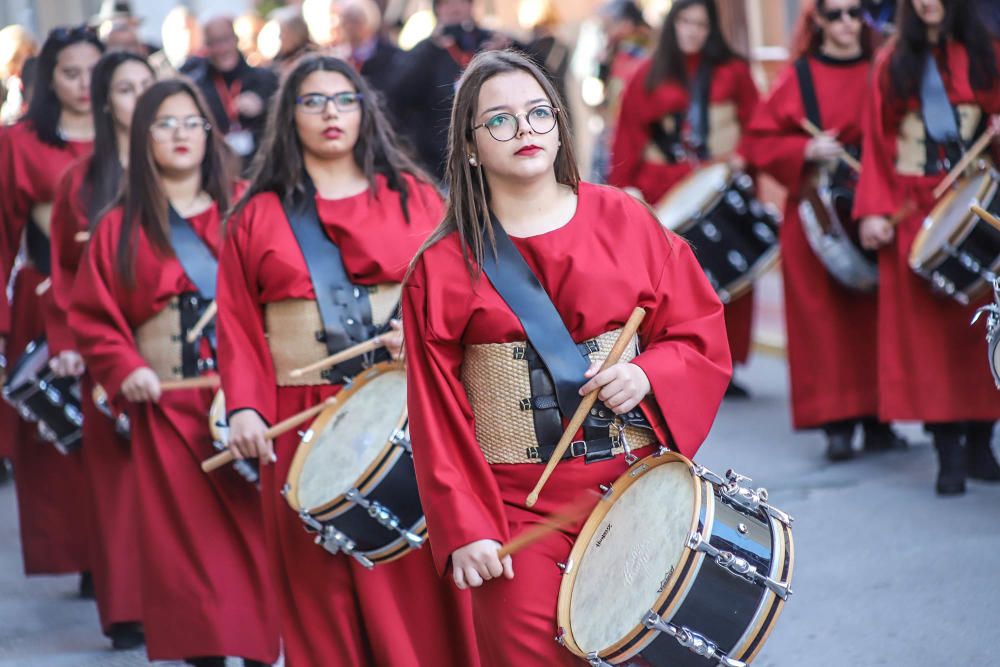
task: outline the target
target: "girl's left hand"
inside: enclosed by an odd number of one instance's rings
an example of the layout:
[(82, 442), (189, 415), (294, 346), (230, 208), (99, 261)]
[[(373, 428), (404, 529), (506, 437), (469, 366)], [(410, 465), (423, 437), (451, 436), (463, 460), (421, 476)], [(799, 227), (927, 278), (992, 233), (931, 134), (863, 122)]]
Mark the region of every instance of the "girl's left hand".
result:
[(589, 380), (579, 391), (581, 397), (600, 387), (598, 398), (616, 414), (624, 414), (636, 407), (651, 391), (651, 385), (644, 371), (638, 366), (632, 363), (619, 363), (599, 373), (601, 362), (595, 361), (585, 375)]

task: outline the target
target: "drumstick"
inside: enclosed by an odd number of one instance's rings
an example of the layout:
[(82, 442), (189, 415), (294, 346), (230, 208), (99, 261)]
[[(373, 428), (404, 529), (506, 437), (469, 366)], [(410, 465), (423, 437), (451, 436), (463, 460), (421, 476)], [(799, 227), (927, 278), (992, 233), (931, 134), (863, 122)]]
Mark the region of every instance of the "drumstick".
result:
[(384, 345), (379, 336), (378, 336), (345, 349), (337, 353), (303, 367), (291, 370), (288, 375), (293, 378), (299, 378), (307, 373), (332, 367), (343, 362), (377, 349)]
[(190, 389), (217, 388), (220, 383), (220, 379), (218, 375), (208, 375), (189, 378), (185, 378), (176, 380), (167, 380), (161, 381), (160, 386), (161, 391), (170, 391)]
[(523, 531), (498, 549), (498, 558), (502, 559), (508, 555), (512, 555), (533, 544), (552, 532), (565, 526), (588, 514), (592, 510), (594, 500), (600, 498), (600, 494), (590, 488), (573, 503), (546, 517), (539, 523)]
[(49, 290), (51, 286), (51, 277), (47, 277), (43, 280), (36, 286), (35, 291), (36, 296), (42, 296), (45, 292)]
[[(263, 435), (265, 440), (271, 440), (295, 428), (304, 422), (314, 417), (335, 402), (335, 397), (331, 397), (323, 402), (289, 417), (268, 429)], [(235, 460), (235, 456), (232, 451), (228, 449), (203, 461), (201, 467), (204, 472), (211, 472)]]
[[(837, 157), (857, 173), (861, 173), (861, 163), (846, 151), (842, 151)], [(824, 136), (824, 132), (807, 118), (801, 120), (801, 127), (814, 137)]]
[(74, 241), (81, 243), (87, 243), (90, 239), (90, 232), (86, 231), (78, 231), (74, 236)]
[[(573, 438), (583, 423), (597, 399), (600, 388), (592, 391), (583, 398), (571, 419), (533, 490), (526, 499), (526, 504), (529, 508), (534, 506), (542, 489), (558, 463), (571, 443)], [(635, 334), (645, 315), (644, 309), (636, 307), (628, 319), (608, 356), (601, 366), (600, 371), (606, 370), (618, 362), (626, 347)]]
[(204, 329), (216, 315), (218, 309), (217, 302), (213, 300), (211, 304), (206, 309), (202, 315), (188, 332), (186, 337), (187, 343), (191, 344), (195, 342), (201, 334)]
[(973, 212), (985, 221), (993, 226), (1000, 231), (1000, 218), (998, 218), (978, 205), (972, 205), (970, 208)]
[(978, 158), (981, 153), (987, 149), (998, 132), (992, 125), (973, 145), (963, 156), (947, 175), (943, 181), (937, 186), (933, 192), (935, 199), (940, 198), (954, 183), (974, 160)]

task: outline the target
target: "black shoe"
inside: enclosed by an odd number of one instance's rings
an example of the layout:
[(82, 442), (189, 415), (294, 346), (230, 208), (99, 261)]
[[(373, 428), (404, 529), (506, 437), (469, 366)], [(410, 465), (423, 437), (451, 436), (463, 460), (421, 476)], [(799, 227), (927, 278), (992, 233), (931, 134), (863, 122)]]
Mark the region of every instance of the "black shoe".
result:
[(128, 650), (137, 648), (143, 645), (145, 641), (143, 628), (141, 624), (137, 622), (125, 622), (112, 624), (108, 634), (112, 642), (112, 646), (114, 650)]
[(188, 658), (184, 660), (185, 664), (191, 665), (194, 667), (225, 667), (226, 661), (226, 657), (197, 657), (195, 658)]
[(969, 443), (966, 448), (968, 478), (994, 482), (1000, 480), (1000, 465), (994, 455), (990, 443)]
[(867, 452), (882, 452), (886, 451), (907, 449), (909, 445), (908, 441), (897, 433), (894, 430), (889, 424), (881, 422), (873, 422), (863, 421), (864, 437), (864, 450)]
[(78, 592), (80, 598), (85, 599), (95, 599), (95, 591), (92, 576), (90, 572), (82, 572), (80, 576)]
[(829, 461), (834, 462), (839, 462), (848, 460), (854, 457), (854, 452), (852, 444), (853, 436), (853, 429), (847, 430), (842, 429), (832, 430), (827, 432), (827, 441), (826, 456)]
[(966, 455), (959, 437), (935, 437), (935, 445), (939, 459), (939, 470), (936, 485), (937, 494), (945, 496), (964, 494), (966, 489)]
[(735, 380), (731, 380), (725, 392), (725, 398), (742, 399), (748, 399), (751, 397), (750, 393), (746, 388), (739, 384)]

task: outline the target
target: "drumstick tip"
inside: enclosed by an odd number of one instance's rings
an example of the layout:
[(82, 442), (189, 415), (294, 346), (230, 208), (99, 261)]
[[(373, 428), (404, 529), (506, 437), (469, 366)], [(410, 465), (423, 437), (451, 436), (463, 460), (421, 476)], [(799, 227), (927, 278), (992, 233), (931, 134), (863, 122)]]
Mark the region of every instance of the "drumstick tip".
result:
[(303, 376), (304, 374), (302, 370), (303, 369), (294, 369), (289, 372), (289, 376), (292, 378), (299, 378)]
[(534, 506), (537, 502), (539, 496), (538, 492), (534, 491), (527, 496), (526, 501), (526, 506), (530, 508)]

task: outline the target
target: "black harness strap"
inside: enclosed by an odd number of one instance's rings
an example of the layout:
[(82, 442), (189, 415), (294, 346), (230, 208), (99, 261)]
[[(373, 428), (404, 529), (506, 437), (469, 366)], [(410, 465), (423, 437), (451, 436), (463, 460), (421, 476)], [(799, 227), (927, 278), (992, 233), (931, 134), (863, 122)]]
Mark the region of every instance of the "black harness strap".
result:
[(797, 77), (806, 118), (818, 128), (823, 128), (818, 101), (816, 94), (814, 82), (807, 58), (804, 56), (797, 59), (794, 65)]
[[(197, 293), (186, 293), (179, 296), (181, 342), (182, 350), (182, 376), (193, 377), (215, 368), (216, 329), (214, 320), (207, 324), (198, 339), (191, 343), (187, 342), (187, 332), (193, 328), (215, 296), (218, 261), (208, 246), (185, 219), (168, 203), (168, 218), (171, 244), (175, 254), (185, 273), (197, 289)], [(213, 355), (213, 359), (201, 359), (200, 340), (203, 336), (208, 339)]]
[(711, 84), (712, 68), (707, 62), (701, 62), (690, 90), (690, 100), (686, 118), (688, 130), (687, 142), (699, 158), (708, 158), (708, 139), (710, 131), (709, 122), (709, 97)]
[[(936, 173), (947, 169), (961, 159), (964, 148), (957, 121), (957, 113), (950, 101), (933, 53), (929, 53), (927, 57), (920, 86), (921, 113), (925, 128), (927, 152), (927, 165), (925, 169), (926, 173)], [(942, 151), (948, 163), (942, 164)]]
[(25, 251), (33, 266), (39, 273), (45, 276), (51, 275), (51, 243), (49, 238), (35, 221), (33, 217), (29, 217), (25, 227)]

